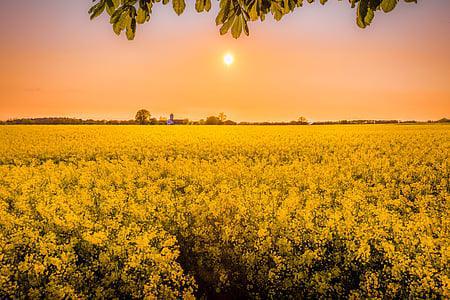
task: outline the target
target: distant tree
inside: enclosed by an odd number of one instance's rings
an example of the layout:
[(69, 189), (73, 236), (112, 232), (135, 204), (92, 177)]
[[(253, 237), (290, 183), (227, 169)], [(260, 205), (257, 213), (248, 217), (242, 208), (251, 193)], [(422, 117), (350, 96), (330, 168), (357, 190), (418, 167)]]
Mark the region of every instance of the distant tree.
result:
[(123, 121), (115, 120), (95, 120), (89, 119), (85, 120), (73, 118), (61, 117), (45, 117), (43, 118), (31, 118), (17, 119), (7, 120), (5, 124), (11, 124), (11, 125), (15, 124), (34, 125), (34, 124), (51, 125), (84, 125), (123, 125), (136, 124), (135, 120), (127, 120)]
[(222, 122), (226, 121), (227, 117), (224, 112), (220, 112), (222, 113), (219, 113), (218, 117), (221, 122)]
[(222, 123), (225, 125), (236, 125), (237, 123), (231, 120), (227, 120)]
[(444, 118), (441, 119), (436, 121), (436, 123), (450, 123), (450, 119)]
[[(291, 13), (298, 8), (304, 5), (306, 1), (300, 0), (218, 0), (220, 8), (216, 20), (216, 25), (220, 26), (220, 34), (223, 35), (230, 31), (233, 37), (237, 38), (243, 33), (249, 36), (249, 28), (248, 23), (256, 20), (264, 21), (267, 15), (272, 15), (275, 20), (279, 21), (283, 16)], [(122, 1), (116, 0), (93, 0), (94, 3), (89, 12), (91, 20), (106, 11), (110, 16), (109, 21), (112, 25), (114, 32), (119, 36), (124, 30), (128, 39), (132, 40), (135, 36), (137, 24), (142, 24), (148, 22), (152, 13), (155, 9), (156, 2), (162, 2), (162, 4), (171, 4), (176, 14), (179, 15), (183, 13), (186, 7), (186, 0), (143, 0), (139, 1), (135, 0)], [(386, 13), (391, 11), (396, 7), (399, 0), (348, 0), (352, 8), (355, 8), (356, 22), (359, 27), (364, 28), (370, 25), (376, 13), (382, 11)], [(195, 0), (195, 7), (198, 12), (208, 12), (211, 8), (212, 0)], [(325, 4), (328, 0), (320, 0), (320, 4)], [(417, 2), (417, 0), (403, 0), (406, 2)], [(309, 4), (316, 0), (307, 0)]]
[(137, 123), (142, 125), (143, 124), (147, 124), (149, 121), (151, 116), (150, 112), (144, 109), (140, 109), (136, 114), (135, 119)]
[(298, 122), (301, 124), (307, 124), (308, 122), (308, 121), (304, 116), (300, 116), (298, 119)]
[(208, 125), (217, 125), (221, 124), (221, 122), (219, 118), (215, 116), (209, 116), (206, 120), (205, 124)]

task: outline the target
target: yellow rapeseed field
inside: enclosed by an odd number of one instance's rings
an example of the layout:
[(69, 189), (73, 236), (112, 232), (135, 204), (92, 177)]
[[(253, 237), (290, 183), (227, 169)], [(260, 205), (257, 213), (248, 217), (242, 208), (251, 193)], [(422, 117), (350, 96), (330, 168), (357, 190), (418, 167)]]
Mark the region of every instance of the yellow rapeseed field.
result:
[(0, 126), (0, 298), (142, 298), (173, 299), (201, 297), (244, 298), (449, 298), (450, 219), (449, 214), (450, 192), (449, 177), (450, 125), (344, 125), (336, 126), (10, 126)]

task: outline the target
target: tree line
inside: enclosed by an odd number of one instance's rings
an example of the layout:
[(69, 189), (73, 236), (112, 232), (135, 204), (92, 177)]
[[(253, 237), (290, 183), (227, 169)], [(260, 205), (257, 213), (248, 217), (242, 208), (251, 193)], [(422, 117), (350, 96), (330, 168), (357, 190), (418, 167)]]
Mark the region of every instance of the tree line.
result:
[[(204, 119), (194, 121), (187, 119), (176, 119), (174, 125), (325, 125), (360, 124), (419, 124), (442, 123), (450, 123), (450, 119), (444, 118), (437, 120), (422, 121), (412, 120), (349, 120), (327, 121), (322, 121), (308, 122), (306, 118), (301, 117), (296, 120), (283, 122), (272, 122), (268, 121), (258, 122), (246, 122), (248, 121), (236, 122), (228, 119), (224, 113), (221, 113), (216, 116), (210, 116)], [(59, 117), (29, 118), (24, 118), (12, 119), (4, 121), (0, 121), (0, 125), (167, 125), (167, 118), (153, 118), (150, 114), (141, 119), (137, 113), (135, 120), (100, 120)]]

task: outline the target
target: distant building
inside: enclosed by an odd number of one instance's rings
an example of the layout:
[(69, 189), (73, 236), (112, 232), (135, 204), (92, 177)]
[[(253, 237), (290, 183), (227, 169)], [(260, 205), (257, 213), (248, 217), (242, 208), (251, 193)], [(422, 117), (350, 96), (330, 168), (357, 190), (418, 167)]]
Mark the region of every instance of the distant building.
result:
[(170, 114), (170, 118), (167, 121), (167, 125), (185, 125), (189, 124), (189, 119), (174, 119), (174, 113)]
[(169, 120), (167, 120), (167, 125), (174, 125), (175, 123), (174, 118), (174, 114), (172, 113), (171, 112)]

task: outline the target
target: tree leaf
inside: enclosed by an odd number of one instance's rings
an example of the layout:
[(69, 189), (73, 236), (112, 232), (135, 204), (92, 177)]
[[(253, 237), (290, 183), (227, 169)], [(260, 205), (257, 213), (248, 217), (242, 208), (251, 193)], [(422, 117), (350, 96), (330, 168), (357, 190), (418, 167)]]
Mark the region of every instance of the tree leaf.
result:
[(222, 35), (226, 34), (229, 30), (234, 21), (236, 16), (234, 15), (232, 15), (222, 26), (220, 29), (220, 34)]
[(133, 40), (135, 36), (136, 30), (136, 19), (131, 19), (131, 21), (129, 25), (127, 26), (126, 31), (126, 35), (128, 40)]
[(247, 21), (244, 19), (243, 22), (244, 20), (243, 28), (244, 32), (248, 37), (249, 35), (249, 30)]
[(254, 21), (258, 19), (259, 17), (259, 1), (261, 0), (255, 0), (249, 11), (249, 14), (250, 20)]
[(242, 26), (243, 22), (242, 19), (242, 15), (236, 17), (232, 27), (231, 30), (232, 36), (237, 39), (238, 38), (239, 38), (242, 32)]
[(208, 12), (210, 11), (211, 7), (211, 0), (205, 0), (205, 5), (204, 10)]
[(366, 16), (364, 20), (364, 22), (366, 25), (370, 25), (374, 17), (374, 11), (370, 8), (369, 7), (366, 15)]
[(138, 24), (144, 24), (147, 19), (147, 12), (145, 11), (141, 8), (139, 8), (137, 13), (136, 20)]
[(106, 8), (107, 12), (111, 17), (114, 12), (115, 12), (116, 8), (115, 4), (114, 4), (113, 0), (106, 0)]
[(177, 15), (181, 15), (183, 13), (186, 6), (186, 4), (184, 0), (172, 0), (173, 8), (175, 12)]
[(360, 0), (358, 4), (357, 13), (357, 23), (361, 28), (365, 28), (367, 24), (365, 22), (365, 18), (367, 14), (368, 10), (369, 0)]
[(127, 29), (126, 28), (130, 22), (129, 14), (122, 12), (118, 21), (117, 20), (117, 24), (121, 30)]
[(106, 2), (104, 1), (100, 1), (100, 2), (93, 6), (89, 11), (91, 20), (97, 17), (102, 14), (105, 9), (106, 5)]
[(231, 8), (231, 2), (227, 0), (224, 0), (227, 2), (223, 2), (224, 4), (221, 3), (221, 8), (216, 18), (216, 25), (224, 24), (227, 19), (229, 19), (229, 15), (230, 16), (234, 14), (234, 8)]
[(197, 12), (201, 12), (205, 9), (205, 5), (204, 0), (196, 0), (196, 2), (195, 7)]
[(395, 8), (397, 4), (397, 0), (383, 0), (381, 3), (381, 7), (384, 12), (386, 13), (391, 11)]

